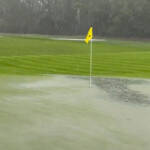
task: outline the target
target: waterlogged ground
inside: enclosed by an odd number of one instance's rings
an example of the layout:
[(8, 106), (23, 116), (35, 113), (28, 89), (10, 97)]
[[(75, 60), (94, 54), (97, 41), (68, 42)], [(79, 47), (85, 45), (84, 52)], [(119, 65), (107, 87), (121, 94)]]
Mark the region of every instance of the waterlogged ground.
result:
[(94, 78), (94, 83), (92, 89), (88, 88), (89, 84), (87, 78), (63, 76), (42, 76), (36, 77), (28, 76), (0, 76), (0, 149), (5, 150), (84, 150), (150, 150), (150, 116), (149, 118), (150, 111), (150, 80), (124, 79)]

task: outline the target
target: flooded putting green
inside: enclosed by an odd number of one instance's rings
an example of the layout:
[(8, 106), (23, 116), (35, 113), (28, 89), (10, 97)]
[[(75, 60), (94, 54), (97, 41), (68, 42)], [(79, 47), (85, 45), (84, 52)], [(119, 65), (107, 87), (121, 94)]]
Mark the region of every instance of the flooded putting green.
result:
[(150, 80), (116, 79), (94, 77), (92, 90), (89, 87), (89, 83), (88, 78), (84, 77), (56, 76), (42, 76), (36, 77), (28, 76), (0, 76), (0, 149), (5, 150), (42, 150), (40, 149), (48, 150), (52, 149), (53, 150), (97, 150), (101, 149), (106, 150), (114, 149), (125, 150), (146, 150), (150, 149), (150, 116), (149, 118), (150, 110), (150, 97), (149, 93), (150, 85)]

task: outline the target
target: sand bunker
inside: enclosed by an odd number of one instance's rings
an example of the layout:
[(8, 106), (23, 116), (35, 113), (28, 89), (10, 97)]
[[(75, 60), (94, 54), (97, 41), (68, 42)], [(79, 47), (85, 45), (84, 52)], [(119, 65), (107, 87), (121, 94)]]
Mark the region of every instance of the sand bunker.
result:
[[(150, 118), (148, 114), (150, 114), (150, 105), (144, 106), (140, 103), (126, 102), (122, 101), (120, 95), (117, 97), (114, 93), (122, 86), (121, 90), (117, 93), (121, 93), (126, 86), (127, 88), (126, 82), (127, 83), (126, 79), (109, 79), (95, 78), (92, 89), (89, 88), (89, 82), (86, 77), (84, 78), (64, 76), (26, 77), (19, 77), (1, 77), (0, 82), (0, 149), (15, 150), (19, 149), (24, 150), (30, 149), (35, 150), (39, 149), (50, 150), (48, 149), (57, 150), (59, 149), (64, 150), (100, 150), (98, 149), (109, 150), (113, 149), (122, 150), (146, 150), (150, 149), (150, 141), (149, 143), (150, 135)], [(113, 89), (113, 83), (115, 90), (109, 90), (110, 83)], [(140, 83), (144, 81), (140, 81)], [(147, 89), (150, 85), (148, 85)]]

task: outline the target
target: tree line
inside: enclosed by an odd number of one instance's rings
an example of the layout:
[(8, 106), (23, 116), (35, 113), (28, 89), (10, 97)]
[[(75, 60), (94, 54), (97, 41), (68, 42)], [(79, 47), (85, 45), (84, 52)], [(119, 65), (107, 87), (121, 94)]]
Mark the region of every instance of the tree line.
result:
[(64, 35), (81, 35), (86, 33), (90, 25), (93, 24), (94, 28), (94, 34), (98, 36), (119, 37), (137, 37), (150, 38), (150, 0), (0, 0), (0, 32), (11, 33), (34, 33), (41, 34)]

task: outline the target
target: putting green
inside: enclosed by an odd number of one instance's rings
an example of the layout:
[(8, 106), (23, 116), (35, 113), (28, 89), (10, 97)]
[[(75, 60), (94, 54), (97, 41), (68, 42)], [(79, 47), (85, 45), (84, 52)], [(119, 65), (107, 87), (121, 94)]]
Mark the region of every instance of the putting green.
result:
[[(89, 63), (90, 45), (85, 44), (84, 42), (72, 41), (65, 41), (51, 40), (47, 38), (35, 36), (5, 36), (0, 39), (0, 74), (27, 75), (55, 74), (80, 75), (89, 75)], [(127, 41), (111, 40), (96, 42), (93, 43), (93, 75), (100, 76), (112, 76), (135, 77), (150, 78), (150, 44), (147, 42), (137, 42), (133, 41), (131, 42)]]
[(146, 107), (140, 104), (127, 103), (120, 101), (116, 101), (111, 95), (111, 93), (107, 93), (102, 87), (94, 84), (92, 89), (88, 89), (89, 80), (76, 77), (62, 76), (0, 76), (0, 149), (3, 150), (51, 150), (49, 149), (56, 150), (99, 150), (101, 149), (106, 150), (114, 149), (121, 150), (146, 150), (150, 149), (150, 145), (149, 141), (150, 137), (150, 116), (149, 118), (150, 110), (150, 105)]

